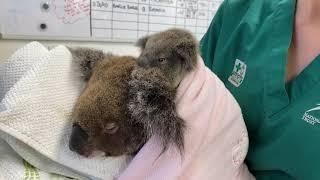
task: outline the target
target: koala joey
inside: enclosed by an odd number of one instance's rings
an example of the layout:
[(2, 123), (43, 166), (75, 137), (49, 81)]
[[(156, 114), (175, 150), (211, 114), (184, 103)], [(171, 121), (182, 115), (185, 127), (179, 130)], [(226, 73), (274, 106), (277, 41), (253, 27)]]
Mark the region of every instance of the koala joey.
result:
[(184, 130), (186, 125), (176, 112), (174, 100), (177, 88), (179, 84), (187, 73), (191, 72), (196, 66), (198, 51), (198, 45), (196, 40), (188, 31), (180, 29), (171, 29), (147, 36), (142, 38), (137, 41), (137, 46), (141, 47), (141, 54), (136, 58), (129, 56), (117, 56), (110, 54), (105, 54), (101, 51), (85, 48), (70, 49), (75, 62), (79, 65), (84, 79), (87, 83), (75, 105), (72, 117), (74, 123), (69, 144), (70, 149), (82, 155), (87, 156), (91, 155), (94, 150), (103, 151), (108, 156), (115, 156), (127, 154), (134, 155), (145, 143), (150, 137), (154, 135), (158, 137), (163, 147), (163, 152), (168, 148), (169, 144), (173, 144), (182, 152), (184, 144), (183, 136)]
[(133, 70), (131, 79), (129, 91), (131, 99), (129, 102), (129, 112), (135, 120), (145, 126), (146, 132), (148, 136), (157, 135), (163, 147), (164, 152), (170, 144), (177, 146), (181, 153), (183, 152), (184, 142), (183, 138), (184, 134), (185, 124), (183, 120), (177, 114), (174, 100), (178, 86), (184, 77), (196, 67), (197, 63), (198, 49), (198, 45), (197, 41), (191, 33), (182, 29), (173, 28), (168, 30), (153, 34), (142, 38), (137, 41), (137, 46), (141, 47), (141, 53), (137, 60), (138, 67)]
[(192, 71), (195, 67), (197, 62), (198, 50), (198, 45), (197, 41), (192, 34), (188, 31), (181, 29), (173, 28), (168, 30), (164, 31), (148, 36), (146, 36), (138, 40), (136, 44), (141, 48), (141, 53), (137, 60), (138, 66), (146, 68), (152, 68), (156, 67), (159, 68), (169, 82), (172, 88), (176, 88), (181, 81), (188, 72)]

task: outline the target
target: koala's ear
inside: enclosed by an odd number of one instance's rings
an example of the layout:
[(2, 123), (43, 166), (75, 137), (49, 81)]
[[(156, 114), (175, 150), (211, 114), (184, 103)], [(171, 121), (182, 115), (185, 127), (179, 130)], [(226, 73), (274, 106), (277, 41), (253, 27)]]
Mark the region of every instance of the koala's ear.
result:
[(176, 45), (174, 49), (177, 54), (181, 57), (183, 61), (183, 65), (185, 70), (190, 71), (194, 69), (196, 65), (197, 61), (198, 47), (196, 40), (192, 39), (181, 39)]
[(79, 66), (81, 73), (85, 80), (87, 80), (90, 78), (92, 71), (92, 70), (97, 62), (106, 58), (106, 56), (103, 52), (102, 50), (98, 50), (89, 48), (82, 48), (84, 47), (78, 48), (72, 48), (68, 47), (69, 51), (70, 51), (74, 62)]
[(137, 40), (137, 42), (135, 44), (138, 48), (139, 46), (142, 51), (145, 47), (148, 40), (150, 36), (145, 36)]

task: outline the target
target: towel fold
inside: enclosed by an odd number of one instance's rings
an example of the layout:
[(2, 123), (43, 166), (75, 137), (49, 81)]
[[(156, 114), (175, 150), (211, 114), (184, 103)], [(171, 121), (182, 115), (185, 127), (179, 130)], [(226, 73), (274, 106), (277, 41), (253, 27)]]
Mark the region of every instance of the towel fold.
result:
[(28, 70), (32, 65), (33, 64), (43, 57), (48, 51), (44, 46), (37, 42), (33, 42), (28, 44), (21, 48), (10, 57), (10, 59), (0, 64), (0, 101), (3, 99), (6, 93)]
[(112, 179), (120, 173), (126, 166), (130, 158), (125, 156), (115, 158), (97, 157), (88, 159), (80, 156), (69, 150), (68, 146), (69, 136), (71, 132), (71, 126), (70, 115), (74, 104), (81, 90), (82, 85), (73, 64), (71, 55), (67, 48), (63, 46), (59, 46), (49, 51), (40, 44), (36, 42), (32, 42), (16, 52), (4, 64), (0, 65), (0, 96), (2, 99), (0, 105), (0, 136), (12, 149), (17, 154), (31, 164), (42, 171), (66, 176), (78, 179)]
[(152, 137), (142, 148), (119, 178), (121, 180), (171, 180), (175, 179), (188, 180), (209, 180), (213, 179), (226, 180), (249, 180), (254, 179), (243, 162), (247, 153), (249, 141), (246, 128), (239, 105), (221, 81), (204, 65), (203, 60), (199, 56), (196, 70), (189, 74), (181, 83), (178, 89), (176, 98), (177, 112), (186, 122), (185, 143), (185, 150), (183, 156), (180, 155), (178, 150), (172, 147), (160, 156), (161, 146), (156, 138)]

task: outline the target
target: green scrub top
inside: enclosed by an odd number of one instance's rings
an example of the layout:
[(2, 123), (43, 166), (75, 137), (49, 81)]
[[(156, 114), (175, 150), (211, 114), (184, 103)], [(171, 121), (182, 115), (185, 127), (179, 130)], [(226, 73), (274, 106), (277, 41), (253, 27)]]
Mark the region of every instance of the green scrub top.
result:
[(246, 160), (248, 167), (258, 180), (290, 180), (294, 179), (303, 180), (320, 180), (320, 55), (315, 59), (305, 70), (289, 83), (285, 84), (285, 71), (290, 43), (293, 31), (296, 0), (225, 0), (220, 7), (214, 18), (207, 32), (202, 39), (200, 43), (201, 54), (206, 64), (225, 84), (240, 104), (248, 130), (250, 141), (249, 150)]

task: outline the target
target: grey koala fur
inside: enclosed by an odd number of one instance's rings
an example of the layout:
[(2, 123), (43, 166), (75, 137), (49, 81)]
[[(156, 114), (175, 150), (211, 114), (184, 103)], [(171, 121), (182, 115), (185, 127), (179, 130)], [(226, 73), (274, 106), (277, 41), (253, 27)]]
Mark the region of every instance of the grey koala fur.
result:
[[(186, 126), (184, 121), (177, 114), (174, 100), (176, 95), (177, 87), (184, 77), (196, 67), (198, 51), (198, 44), (194, 37), (188, 31), (180, 29), (171, 29), (153, 34), (142, 38), (137, 41), (137, 46), (141, 47), (141, 55), (137, 58), (130, 57), (130, 59), (134, 59), (135, 63), (130, 63), (133, 69), (125, 72), (117, 72), (121, 70), (113, 69), (113, 71), (120, 74), (124, 77), (129, 77), (129, 79), (118, 81), (122, 87), (127, 87), (128, 91), (121, 91), (116, 97), (127, 97), (125, 101), (121, 101), (127, 108), (127, 112), (112, 112), (116, 114), (129, 114), (124, 118), (117, 118), (119, 124), (124, 124), (124, 126), (135, 126), (133, 127), (124, 127), (128, 129), (135, 128), (135, 130), (130, 130), (117, 136), (117, 132), (113, 134), (119, 138), (112, 138), (113, 143), (123, 141), (122, 138), (131, 137), (142, 142), (137, 144), (135, 147), (123, 143), (122, 146), (130, 146), (130, 152), (137, 152), (146, 141), (149, 138), (154, 135), (158, 137), (163, 148), (163, 153), (171, 144), (175, 146), (182, 152), (184, 147), (184, 133)], [(107, 84), (97, 86), (97, 81), (93, 80), (97, 77), (97, 70), (102, 75), (109, 72), (102, 71), (101, 67), (105, 62), (115, 58), (122, 62), (125, 56), (117, 56), (110, 54), (105, 54), (101, 51), (87, 48), (78, 48), (74, 49), (70, 48), (75, 62), (80, 65), (79, 67), (85, 80), (89, 82), (82, 95), (84, 102), (96, 104), (97, 107), (91, 109), (90, 104), (85, 105), (92, 110), (90, 112), (79, 106), (84, 107), (83, 103), (76, 104), (74, 109), (83, 112), (77, 112), (77, 118), (82, 118), (87, 127), (86, 131), (100, 131), (99, 128), (95, 129), (90, 128), (94, 122), (82, 117), (87, 116), (87, 112), (94, 113), (99, 117), (106, 111), (98, 106), (99, 103), (86, 101), (89, 97), (90, 93), (84, 93), (87, 89), (94, 88), (89, 86), (96, 86), (95, 89), (105, 90), (100, 88), (105, 88), (108, 83), (110, 75), (103, 81), (98, 82)], [(123, 147), (123, 149), (117, 149), (115, 155), (126, 154), (128, 147)], [(121, 63), (114, 60), (106, 70), (108, 71), (112, 70), (112, 66)], [(104, 99), (104, 105), (118, 100), (116, 99)], [(106, 148), (104, 149), (95, 149), (107, 152), (113, 151), (112, 147)], [(77, 143), (70, 140), (69, 145)], [(106, 134), (105, 139), (109, 138), (110, 134)], [(71, 137), (76, 137), (73, 133)], [(123, 107), (123, 104), (118, 105)], [(95, 74), (94, 78), (91, 76)], [(107, 87), (112, 89), (114, 87)]]
[(170, 83), (159, 69), (155, 68), (145, 69), (137, 67), (133, 71), (131, 75), (131, 79), (129, 82), (129, 102), (128, 109), (133, 121), (143, 125), (147, 135), (147, 139), (154, 135), (159, 139), (162, 146), (162, 153), (168, 148), (170, 144), (174, 145), (178, 148), (180, 152), (183, 152), (184, 147), (183, 132), (185, 128), (185, 122), (177, 115), (174, 100), (176, 92), (176, 89), (171, 87)]
[(161, 142), (163, 147), (163, 152), (168, 148), (169, 144), (175, 145), (182, 153), (184, 146), (184, 139), (183, 137), (186, 126), (184, 121), (179, 116), (176, 111), (176, 107), (174, 101), (176, 94), (177, 87), (184, 77), (196, 67), (197, 63), (198, 49), (198, 42), (190, 32), (182, 29), (173, 28), (168, 30), (153, 34), (139, 39), (136, 44), (141, 48), (141, 53), (137, 60), (138, 68), (133, 69), (131, 81), (129, 83), (129, 91), (131, 99), (129, 102), (129, 111), (135, 121), (141, 122), (147, 130), (149, 136), (153, 135), (157, 135)]

